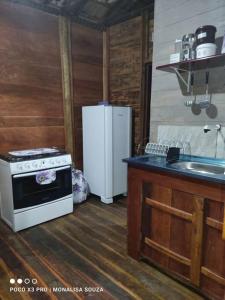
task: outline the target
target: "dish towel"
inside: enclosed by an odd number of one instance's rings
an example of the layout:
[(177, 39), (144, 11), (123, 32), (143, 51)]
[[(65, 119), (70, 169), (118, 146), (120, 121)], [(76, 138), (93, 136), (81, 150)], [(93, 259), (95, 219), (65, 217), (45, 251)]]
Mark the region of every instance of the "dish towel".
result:
[(36, 178), (36, 182), (41, 185), (43, 185), (50, 184), (56, 180), (56, 171), (50, 170), (44, 170), (46, 171), (41, 171), (37, 173)]

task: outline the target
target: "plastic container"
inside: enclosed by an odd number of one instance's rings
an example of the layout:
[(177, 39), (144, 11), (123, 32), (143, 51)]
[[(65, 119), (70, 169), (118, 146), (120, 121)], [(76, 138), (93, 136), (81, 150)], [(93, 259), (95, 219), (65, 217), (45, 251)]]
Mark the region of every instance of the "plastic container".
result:
[(88, 184), (86, 180), (83, 175), (82, 171), (72, 168), (72, 178), (73, 196), (73, 202), (76, 203), (80, 203), (86, 200), (89, 192), (89, 189)]
[(207, 25), (197, 28), (197, 29), (195, 33), (196, 40), (196, 44), (197, 46), (208, 43), (215, 43), (215, 35), (217, 30), (215, 26), (211, 25)]
[(212, 43), (205, 43), (207, 44), (203, 44), (196, 47), (196, 58), (202, 58), (214, 55), (216, 54), (216, 44)]

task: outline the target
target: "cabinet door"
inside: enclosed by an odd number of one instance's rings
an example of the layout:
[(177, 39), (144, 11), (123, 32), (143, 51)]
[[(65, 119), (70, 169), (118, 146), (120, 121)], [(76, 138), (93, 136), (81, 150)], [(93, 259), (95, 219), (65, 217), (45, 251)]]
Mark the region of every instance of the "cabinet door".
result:
[(225, 240), (222, 239), (222, 232), (224, 217), (224, 203), (206, 199), (204, 225), (204, 232), (203, 255), (201, 271), (201, 288), (205, 293), (209, 295), (214, 299), (218, 299), (222, 300), (225, 299)]
[(204, 200), (201, 198), (188, 193), (171, 189), (159, 184), (151, 183), (145, 183), (143, 189), (143, 204), (142, 233), (143, 237), (142, 246), (142, 254), (148, 257), (153, 262), (198, 286), (200, 278), (200, 271), (202, 240), (203, 218), (203, 206)]

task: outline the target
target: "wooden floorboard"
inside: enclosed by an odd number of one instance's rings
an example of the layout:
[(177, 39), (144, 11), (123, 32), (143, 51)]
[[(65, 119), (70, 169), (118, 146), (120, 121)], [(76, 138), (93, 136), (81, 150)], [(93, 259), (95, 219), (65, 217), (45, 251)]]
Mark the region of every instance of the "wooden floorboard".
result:
[[(126, 199), (118, 199), (111, 205), (105, 205), (96, 198), (91, 198), (84, 203), (75, 207), (74, 213), (14, 234), (4, 223), (0, 221), (0, 300), (29, 299), (86, 299), (107, 300), (116, 299), (177, 300), (194, 299), (199, 300), (203, 298), (178, 283), (144, 262), (137, 262), (126, 255), (126, 236), (127, 232), (126, 217)], [(43, 288), (43, 291), (29, 292), (10, 292), (10, 287), (22, 287), (18, 284), (10, 285), (9, 278), (37, 278), (37, 284), (21, 285), (28, 287)], [(98, 293), (93, 291), (84, 293), (73, 291), (73, 287), (82, 287), (83, 291), (87, 287), (100, 287), (104, 290)], [(52, 290), (57, 287), (71, 289), (67, 292), (56, 292)]]

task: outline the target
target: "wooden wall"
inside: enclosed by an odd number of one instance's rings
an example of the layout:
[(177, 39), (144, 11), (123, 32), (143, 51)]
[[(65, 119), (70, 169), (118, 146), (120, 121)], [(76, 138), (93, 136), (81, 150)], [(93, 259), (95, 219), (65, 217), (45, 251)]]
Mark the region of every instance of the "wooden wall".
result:
[(50, 146), (55, 146), (64, 147), (63, 106), (62, 97), (60, 57), (58, 27), (58, 18), (35, 9), (30, 8), (8, 2), (1, 1), (0, 4), (0, 116), (0, 152), (4, 152), (9, 150), (35, 147)]
[[(132, 106), (133, 112), (133, 150), (137, 149), (138, 144), (141, 143), (141, 130), (142, 107), (141, 103), (142, 99), (142, 88), (143, 62), (143, 22), (142, 15), (117, 25), (112, 26), (109, 30), (109, 67), (110, 71), (109, 78), (110, 100), (113, 105), (128, 105)], [(153, 22), (149, 22), (150, 31), (152, 31)]]
[[(151, 136), (156, 140), (158, 125), (168, 125), (203, 126), (210, 123), (215, 124), (220, 123), (225, 124), (225, 108), (224, 93), (217, 94), (213, 94), (212, 102), (215, 106), (212, 114), (207, 114), (207, 110), (203, 110), (199, 116), (192, 113), (191, 109), (184, 106), (184, 102), (187, 98), (182, 95), (176, 75), (156, 70), (155, 67), (158, 65), (169, 63), (169, 56), (174, 50), (174, 42), (176, 38), (181, 38), (184, 34), (194, 32), (200, 25), (211, 24), (217, 26), (217, 32), (216, 37), (223, 37), (225, 30), (225, 2), (222, 0), (215, 1), (207, 0), (191, 0), (187, 1), (173, 0), (169, 1), (165, 0), (155, 0), (154, 30), (153, 65), (151, 119)], [(224, 85), (224, 75), (221, 75), (222, 85)], [(211, 82), (216, 73), (211, 76), (209, 81)], [(220, 51), (220, 46), (217, 51)]]
[(74, 130), (75, 138), (75, 162), (76, 168), (82, 169), (83, 162), (82, 151), (82, 106), (95, 105), (102, 100), (102, 32), (87, 28), (74, 23), (72, 26), (72, 34), (71, 38), (72, 48), (72, 62), (73, 76), (74, 120), (75, 132)]
[(141, 70), (141, 17), (135, 18), (117, 25), (112, 26), (109, 31), (110, 49), (110, 61), (109, 65), (110, 71), (109, 83), (110, 91), (110, 102), (115, 105), (131, 105), (133, 110), (133, 140), (135, 147), (140, 143), (140, 121), (139, 123), (140, 114), (141, 81), (142, 68)]

